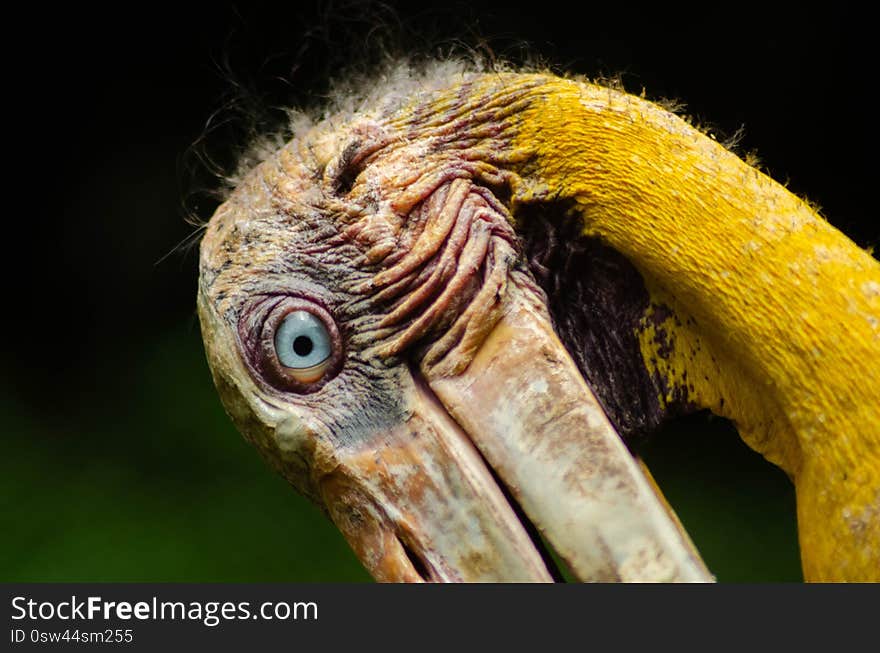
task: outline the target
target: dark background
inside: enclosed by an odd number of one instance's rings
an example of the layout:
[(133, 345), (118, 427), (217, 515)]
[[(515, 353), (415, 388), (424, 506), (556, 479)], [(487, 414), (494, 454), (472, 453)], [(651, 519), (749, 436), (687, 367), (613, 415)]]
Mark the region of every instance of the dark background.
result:
[[(5, 167), (14, 171), (4, 185), (5, 330), (0, 412), (6, 452), (0, 463), (0, 498), (5, 533), (0, 540), (0, 581), (357, 581), (369, 579), (330, 523), (269, 471), (229, 424), (214, 392), (203, 354), (194, 306), (197, 253), (188, 219), (208, 219), (217, 202), (206, 189), (217, 187), (211, 168), (229, 169), (251, 131), (274, 127), (282, 117), (279, 107), (318, 104), (332, 78), (354, 64), (366, 70), (392, 50), (446, 54), (456, 48), (516, 62), (529, 52), (556, 68), (594, 77), (621, 74), (627, 90), (684, 101), (690, 114), (722, 138), (745, 128), (740, 150), (757, 152), (769, 174), (821, 206), (829, 220), (863, 246), (877, 244), (875, 158), (876, 144), (873, 21), (836, 3), (822, 10), (797, 9), (794, 14), (732, 5), (691, 14), (670, 5), (645, 13), (622, 2), (620, 10), (542, 1), (518, 8), (508, 3), (451, 2), (429, 7), (359, 2), (218, 3), (200, 6), (118, 5), (116, 9), (34, 7), (28, 15), (8, 16), (4, 39)], [(645, 446), (647, 461), (713, 571), (723, 580), (799, 580), (793, 491), (785, 476), (742, 445), (726, 422), (699, 417), (674, 425)]]

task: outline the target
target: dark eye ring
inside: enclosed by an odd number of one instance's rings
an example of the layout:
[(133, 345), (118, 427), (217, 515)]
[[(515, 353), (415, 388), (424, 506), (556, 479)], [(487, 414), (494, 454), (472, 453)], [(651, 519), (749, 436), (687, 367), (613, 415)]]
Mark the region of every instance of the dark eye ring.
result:
[(335, 321), (323, 307), (305, 299), (293, 296), (272, 299), (262, 322), (256, 364), (264, 378), (272, 385), (282, 390), (303, 393), (313, 392), (321, 387), (340, 370), (343, 355), (341, 339)]

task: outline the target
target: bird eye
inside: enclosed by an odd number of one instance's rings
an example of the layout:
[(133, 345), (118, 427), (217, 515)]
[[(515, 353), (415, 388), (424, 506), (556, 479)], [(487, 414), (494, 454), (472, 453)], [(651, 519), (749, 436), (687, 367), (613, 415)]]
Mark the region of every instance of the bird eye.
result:
[(331, 338), (322, 320), (306, 310), (297, 310), (287, 314), (275, 331), (274, 343), (276, 355), (279, 361), (297, 381), (304, 383), (313, 383), (321, 379), (326, 371), (332, 352)]
[(240, 343), (256, 377), (281, 391), (305, 394), (317, 391), (341, 369), (344, 357), (343, 342), (333, 316), (321, 305), (302, 296), (259, 296), (242, 312), (239, 323)]

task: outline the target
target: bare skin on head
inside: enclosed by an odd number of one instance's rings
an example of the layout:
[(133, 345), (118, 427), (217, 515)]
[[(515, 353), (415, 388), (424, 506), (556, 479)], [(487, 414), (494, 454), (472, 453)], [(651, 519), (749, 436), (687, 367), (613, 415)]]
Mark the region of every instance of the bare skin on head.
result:
[[(877, 570), (878, 459), (876, 421), (860, 393), (834, 374), (825, 374), (828, 392), (817, 390), (793, 355), (812, 339), (780, 345), (773, 325), (817, 305), (819, 295), (796, 291), (787, 310), (778, 307), (788, 288), (739, 289), (730, 263), (743, 255), (740, 241), (758, 243), (771, 258), (797, 254), (796, 230), (810, 229), (828, 249), (828, 261), (789, 259), (807, 268), (818, 289), (847, 275), (849, 344), (818, 345), (827, 363), (838, 366), (855, 355), (880, 353), (880, 299), (861, 289), (880, 283), (877, 263), (825, 223), (812, 222), (797, 199), (679, 119), (651, 103), (600, 87), (543, 75), (445, 72), (374, 94), (375, 103), (308, 127), (246, 176), (210, 221), (201, 248), (199, 310), (208, 358), (224, 405), (239, 429), (294, 486), (324, 508), (376, 579), (390, 581), (548, 581), (554, 577), (533, 530), (538, 529), (582, 581), (701, 581), (712, 580), (680, 525), (620, 438), (634, 424), (654, 423), (683, 406), (706, 407), (735, 420), (745, 440), (787, 470), (797, 483), (805, 568), (812, 578), (867, 578)], [(617, 295), (633, 306), (634, 324), (590, 324), (592, 347), (609, 352), (598, 368), (560, 312), (590, 310), (547, 299), (548, 270), (536, 268), (535, 245), (544, 236), (529, 217), (539, 208), (556, 224), (577, 224), (576, 238), (597, 239), (631, 264), (641, 291)], [(807, 411), (850, 410), (849, 417), (830, 420), (860, 487), (816, 494), (817, 475), (838, 473), (813, 460), (811, 446), (827, 454), (832, 446), (815, 430), (821, 421)], [(849, 538), (837, 563), (824, 563), (826, 535), (840, 537), (839, 523), (805, 525), (809, 510), (847, 512)], [(700, 257), (707, 231), (692, 233), (698, 212), (730, 256)], [(644, 383), (618, 384), (617, 369), (636, 369)], [(876, 356), (861, 376), (880, 391)], [(682, 375), (706, 377), (703, 385), (682, 384)], [(657, 415), (622, 419), (635, 411)]]

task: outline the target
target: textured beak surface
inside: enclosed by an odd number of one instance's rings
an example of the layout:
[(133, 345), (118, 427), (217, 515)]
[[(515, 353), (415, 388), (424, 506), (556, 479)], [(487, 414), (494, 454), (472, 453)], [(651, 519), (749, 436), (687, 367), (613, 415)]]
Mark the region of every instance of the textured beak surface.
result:
[(431, 381), (431, 385), (456, 419), (464, 427), (527, 514), (580, 580), (640, 582), (713, 581), (694, 547), (651, 480), (646, 477), (617, 434), (546, 319), (522, 300), (499, 322), (464, 375)]
[[(411, 419), (385, 435), (382, 442), (349, 455), (338, 469), (323, 480), (324, 500), (337, 524), (376, 579), (394, 581), (551, 581), (534, 528), (519, 521), (514, 501), (561, 556), (577, 579), (588, 581), (668, 582), (713, 580), (683, 529), (617, 434), (542, 313), (522, 299), (497, 324), (464, 374), (439, 378), (414, 373), (415, 388)], [(509, 503), (495, 478), (506, 486)]]
[(370, 446), (345, 452), (333, 471), (320, 480), (322, 497), (332, 517), (366, 567), (377, 580), (394, 582), (449, 581), (480, 582), (536, 582), (552, 580), (536, 548), (467, 436), (436, 401), (428, 388), (418, 383), (412, 398), (410, 419), (373, 440)]

